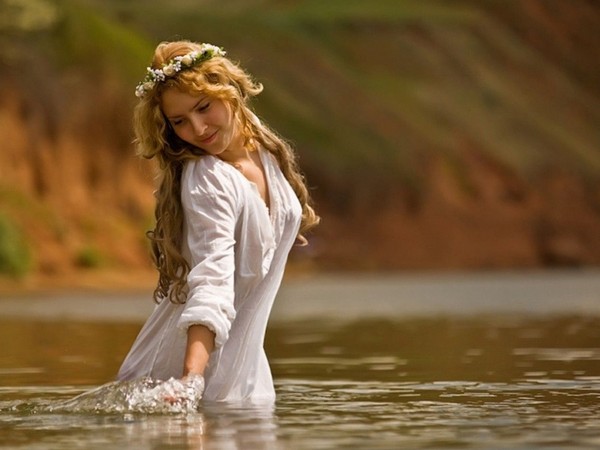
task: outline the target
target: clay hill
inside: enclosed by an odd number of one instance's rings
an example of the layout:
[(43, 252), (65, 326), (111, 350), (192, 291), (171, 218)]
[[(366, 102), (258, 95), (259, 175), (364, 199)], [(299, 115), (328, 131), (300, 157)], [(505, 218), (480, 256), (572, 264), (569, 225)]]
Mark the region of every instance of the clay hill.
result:
[(261, 116), (295, 144), (323, 221), (307, 248), (295, 250), (292, 259), (297, 266), (328, 269), (484, 269), (600, 265), (600, 4), (594, 0), (526, 0), (515, 2), (484, 0), (424, 1), (380, 0), (217, 1), (17, 0), (0, 4), (0, 272), (13, 276), (69, 274), (84, 269), (110, 268), (125, 272), (149, 266), (144, 232), (152, 226), (153, 166), (133, 156), (130, 117), (135, 98), (132, 91), (148, 64), (153, 46), (160, 40), (182, 37), (221, 45), (264, 83), (265, 91), (254, 105)]

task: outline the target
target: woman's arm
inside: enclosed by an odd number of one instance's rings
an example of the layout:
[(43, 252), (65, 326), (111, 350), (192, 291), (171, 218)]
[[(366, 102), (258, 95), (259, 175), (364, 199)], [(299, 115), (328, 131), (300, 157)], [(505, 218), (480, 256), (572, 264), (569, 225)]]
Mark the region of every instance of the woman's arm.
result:
[(188, 334), (183, 367), (183, 375), (203, 374), (211, 353), (226, 342), (236, 313), (234, 305), (235, 240), (235, 231), (238, 215), (238, 207), (233, 185), (227, 183), (228, 179), (222, 169), (229, 168), (224, 162), (220, 167), (217, 159), (204, 158), (197, 161), (191, 161), (186, 165), (182, 178), (182, 202), (185, 220), (184, 236), (189, 252), (189, 260), (190, 270), (187, 276), (188, 296), (176, 326)]
[(214, 348), (215, 338), (215, 334), (204, 325), (192, 325), (188, 327), (187, 336), (187, 342), (183, 374), (184, 377), (191, 375), (203, 375), (211, 353)]

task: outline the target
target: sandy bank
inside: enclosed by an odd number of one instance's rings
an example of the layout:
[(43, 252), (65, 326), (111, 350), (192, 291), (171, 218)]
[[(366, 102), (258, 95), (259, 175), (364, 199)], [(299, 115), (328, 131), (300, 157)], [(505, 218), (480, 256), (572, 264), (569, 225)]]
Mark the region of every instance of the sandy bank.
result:
[[(600, 315), (600, 270), (581, 270), (577, 271), (551, 271), (519, 273), (437, 274), (408, 275), (404, 274), (375, 275), (359, 274), (333, 274), (289, 278), (285, 280), (277, 299), (272, 316), (273, 321), (326, 319), (351, 320), (363, 318), (381, 318), (398, 319), (423, 316), (496, 314), (541, 315), (571, 314)], [(121, 289), (103, 285), (103, 289), (76, 287), (78, 288), (4, 294), (0, 302), (0, 315), (4, 318), (46, 320), (123, 321), (143, 322), (152, 309), (151, 288)]]

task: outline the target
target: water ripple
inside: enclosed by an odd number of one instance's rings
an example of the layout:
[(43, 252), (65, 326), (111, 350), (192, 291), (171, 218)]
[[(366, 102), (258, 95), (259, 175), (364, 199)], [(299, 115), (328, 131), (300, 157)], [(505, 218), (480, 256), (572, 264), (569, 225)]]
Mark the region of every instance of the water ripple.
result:
[[(588, 445), (600, 437), (600, 424), (597, 419), (600, 415), (600, 380), (593, 378), (580, 380), (538, 380), (509, 383), (482, 383), (467, 381), (443, 381), (426, 383), (410, 382), (396, 383), (376, 381), (370, 382), (325, 382), (295, 379), (279, 380), (278, 387), (281, 401), (278, 406), (281, 423), (292, 436), (303, 432), (305, 424), (321, 436), (327, 436), (330, 442), (342, 427), (346, 434), (345, 438), (354, 436), (354, 444), (361, 441), (361, 432), (369, 433), (369, 448), (409, 448), (427, 443), (436, 446), (469, 444), (480, 446), (493, 443), (494, 449), (528, 444), (545, 446), (569, 444)], [(311, 440), (304, 449), (318, 444), (318, 440)]]

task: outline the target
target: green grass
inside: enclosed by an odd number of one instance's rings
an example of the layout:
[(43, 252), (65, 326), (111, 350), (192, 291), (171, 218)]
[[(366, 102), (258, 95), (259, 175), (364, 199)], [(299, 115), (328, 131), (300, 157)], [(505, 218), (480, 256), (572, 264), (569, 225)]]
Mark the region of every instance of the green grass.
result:
[(15, 223), (6, 214), (0, 213), (0, 275), (6, 275), (12, 277), (19, 278), (24, 276), (31, 270), (32, 264), (31, 251), (22, 233)]
[(35, 223), (42, 226), (55, 238), (61, 242), (65, 239), (67, 231), (64, 223), (60, 216), (59, 212), (39, 199), (36, 199), (16, 188), (0, 184), (0, 206), (7, 217), (18, 218), (20, 222)]
[(400, 0), (304, 0), (284, 6), (274, 6), (272, 12), (265, 15), (279, 15), (281, 20), (285, 15), (287, 22), (318, 22), (322, 24), (331, 24), (347, 22), (376, 22), (382, 24), (392, 24), (418, 20), (426, 20), (431, 22), (462, 21), (473, 17), (473, 10), (459, 5), (448, 5), (448, 3), (432, 1)]
[(76, 255), (76, 259), (75, 263), (78, 267), (86, 269), (94, 269), (102, 267), (106, 263), (105, 258), (101, 251), (95, 246), (90, 244), (83, 247), (78, 251)]
[(153, 47), (152, 43), (140, 33), (104, 15), (80, 2), (73, 0), (61, 0), (59, 3), (63, 19), (60, 26), (55, 34), (55, 53), (66, 65), (86, 70), (94, 70), (101, 71), (108, 68), (112, 71), (123, 75), (127, 81), (139, 77), (146, 65), (148, 65)]

